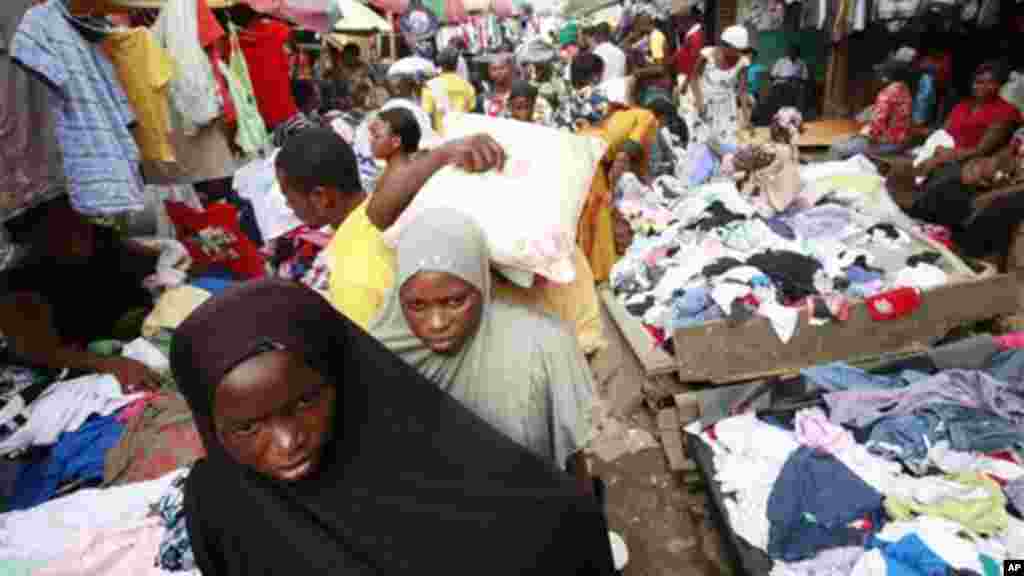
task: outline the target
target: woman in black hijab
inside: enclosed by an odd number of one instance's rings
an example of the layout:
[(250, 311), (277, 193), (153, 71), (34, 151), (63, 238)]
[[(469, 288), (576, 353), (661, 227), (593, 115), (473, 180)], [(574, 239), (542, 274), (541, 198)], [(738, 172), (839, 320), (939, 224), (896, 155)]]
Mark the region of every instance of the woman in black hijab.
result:
[(580, 494), (574, 482), (494, 430), (338, 313), (317, 294), (301, 286), (279, 281), (258, 281), (237, 286), (203, 304), (176, 332), (171, 354), (173, 370), (193, 412), (209, 456), (194, 466), (184, 487), (187, 528), (200, 572), (222, 576), (262, 574), (560, 574), (613, 574), (612, 559), (604, 520), (594, 501)]

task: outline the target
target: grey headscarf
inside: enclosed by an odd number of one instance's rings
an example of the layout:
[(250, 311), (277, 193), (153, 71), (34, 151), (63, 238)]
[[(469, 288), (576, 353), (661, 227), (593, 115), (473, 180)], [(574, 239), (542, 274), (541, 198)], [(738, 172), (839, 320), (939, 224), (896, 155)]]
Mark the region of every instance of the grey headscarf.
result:
[[(539, 455), (554, 461), (560, 467), (589, 440), (593, 388), (592, 375), (573, 335), (556, 320), (521, 307), (492, 298), (489, 256), (484, 233), (472, 219), (453, 209), (436, 208), (422, 213), (404, 229), (398, 241), (396, 280), (379, 315), (371, 323), (369, 332), (399, 357), (502, 432)], [(420, 271), (447, 272), (478, 288), (484, 300), (478, 329), (455, 355), (436, 354), (411, 331), (402, 310), (399, 294), (403, 285)]]

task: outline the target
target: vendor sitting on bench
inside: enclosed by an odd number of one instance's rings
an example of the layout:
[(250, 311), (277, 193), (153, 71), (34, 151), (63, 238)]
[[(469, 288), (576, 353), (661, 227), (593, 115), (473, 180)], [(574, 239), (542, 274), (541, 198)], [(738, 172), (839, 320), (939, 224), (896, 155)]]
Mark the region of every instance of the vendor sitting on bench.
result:
[[(143, 246), (120, 238), (114, 229), (96, 225), (74, 211), (66, 195), (34, 208), (6, 223), (9, 237), (14, 243), (27, 245), (30, 252), (22, 264), (0, 274), (0, 331), (17, 362), (57, 370), (65, 368), (113, 374), (126, 392), (159, 386), (158, 377), (143, 364), (126, 358), (96, 356), (85, 349), (90, 342), (116, 337), (126, 318), (151, 305), (151, 297), (142, 284), (143, 279), (154, 271), (158, 254)], [(122, 339), (137, 337), (137, 324), (135, 334), (123, 334)]]
[(860, 134), (833, 143), (830, 150), (830, 155), (833, 160), (845, 160), (859, 154), (877, 153), (884, 155), (900, 152), (909, 144), (911, 137), (912, 114), (911, 67), (906, 63), (891, 59), (876, 68), (877, 73), (884, 86), (877, 96), (873, 106), (873, 116), (871, 122), (863, 128)]
[(932, 156), (916, 168), (916, 175), (924, 178), (921, 192), (915, 195), (913, 204), (909, 211), (910, 216), (938, 224), (956, 226), (963, 217), (962, 206), (956, 203), (952, 205), (946, 202), (945, 192), (950, 186), (959, 184), (964, 163), (972, 159), (991, 155), (1007, 143), (1020, 116), (1018, 110), (999, 96), (999, 89), (1009, 76), (1004, 67), (997, 63), (990, 62), (980, 65), (974, 76), (972, 97), (957, 104), (947, 120), (944, 129), (956, 145), (952, 148), (938, 146)]
[(969, 256), (978, 257), (1005, 253), (1015, 229), (1024, 216), (1024, 195), (1019, 192), (1008, 194), (993, 200), (991, 204), (979, 210), (974, 202), (978, 197), (997, 188), (1019, 187), (1024, 181), (1024, 128), (1020, 128), (1014, 135), (1010, 143), (991, 156), (976, 158), (965, 163), (959, 180), (945, 184), (935, 196), (943, 198), (941, 212), (945, 220), (952, 222), (956, 244)]

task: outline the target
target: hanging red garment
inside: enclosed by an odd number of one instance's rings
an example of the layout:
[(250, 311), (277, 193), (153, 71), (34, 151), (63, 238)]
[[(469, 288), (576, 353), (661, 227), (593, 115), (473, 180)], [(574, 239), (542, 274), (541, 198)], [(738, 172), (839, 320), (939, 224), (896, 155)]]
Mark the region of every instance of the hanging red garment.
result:
[(291, 33), (290, 27), (280, 22), (268, 19), (259, 19), (239, 32), (239, 41), (248, 66), (259, 111), (268, 128), (272, 130), (280, 124), (290, 119), (299, 112), (291, 90), (288, 56), (285, 47)]
[(264, 259), (258, 248), (240, 229), (238, 209), (230, 204), (221, 202), (213, 203), (204, 210), (197, 210), (180, 202), (166, 201), (165, 205), (167, 213), (177, 232), (177, 238), (185, 246), (194, 262), (201, 266), (218, 265), (225, 267), (235, 274), (240, 281), (263, 277), (265, 273)]
[(197, 0), (197, 21), (200, 44), (206, 52), (210, 60), (214, 78), (217, 84), (222, 103), (222, 117), (227, 126), (234, 126), (237, 122), (237, 111), (232, 99), (228, 85), (217, 63), (219, 61), (225, 61), (228, 54), (227, 37), (226, 32), (216, 19), (206, 0)]

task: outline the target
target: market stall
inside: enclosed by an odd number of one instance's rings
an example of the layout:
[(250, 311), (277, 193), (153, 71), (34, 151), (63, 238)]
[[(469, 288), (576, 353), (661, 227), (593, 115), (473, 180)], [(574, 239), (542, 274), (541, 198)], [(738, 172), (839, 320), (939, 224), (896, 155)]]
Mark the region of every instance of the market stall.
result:
[[(866, 372), (840, 363), (813, 366), (787, 384), (796, 394), (776, 400), (766, 407), (714, 422), (698, 422), (687, 428), (688, 448), (707, 482), (713, 513), (739, 574), (754, 575), (832, 573), (998, 573), (1003, 561), (1024, 554), (1024, 463), (1020, 451), (1019, 415), (1000, 400), (1019, 394), (1022, 351), (1014, 347), (1019, 334), (1000, 337), (982, 335), (881, 364)], [(973, 433), (976, 424), (1001, 433), (984, 436)]]
[(639, 234), (614, 269), (603, 297), (649, 375), (677, 372), (681, 381), (724, 383), (790, 373), (823, 361), (864, 359), (925, 346), (958, 325), (1014, 312), (1017, 303), (1013, 277), (996, 274), (991, 267), (963, 261), (946, 246), (940, 230), (923, 227), (906, 217), (892, 201), (875, 166), (862, 157), (845, 162), (804, 165), (800, 169), (802, 203), (779, 214), (764, 214), (764, 207), (753, 206), (730, 179), (689, 188), (670, 176), (654, 180), (654, 202), (640, 200), (624, 190), (618, 204)]

